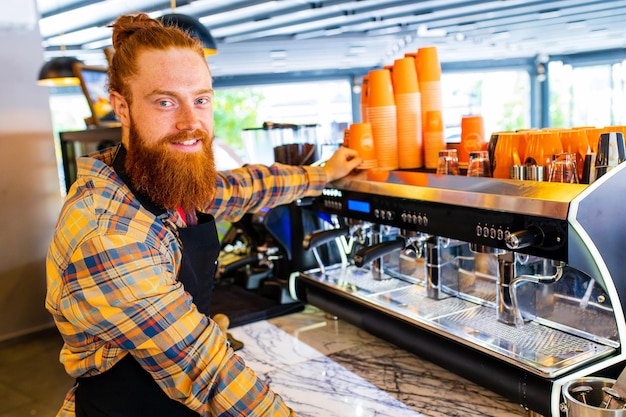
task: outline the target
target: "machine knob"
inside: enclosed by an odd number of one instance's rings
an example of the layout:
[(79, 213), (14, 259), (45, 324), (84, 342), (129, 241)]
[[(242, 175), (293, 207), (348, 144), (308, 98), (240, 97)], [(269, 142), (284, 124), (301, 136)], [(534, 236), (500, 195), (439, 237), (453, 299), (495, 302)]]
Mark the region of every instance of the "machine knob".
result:
[(528, 227), (528, 229), (511, 233), (505, 239), (505, 243), (508, 248), (512, 250), (524, 248), (531, 246), (542, 246), (545, 236), (541, 228), (534, 226)]

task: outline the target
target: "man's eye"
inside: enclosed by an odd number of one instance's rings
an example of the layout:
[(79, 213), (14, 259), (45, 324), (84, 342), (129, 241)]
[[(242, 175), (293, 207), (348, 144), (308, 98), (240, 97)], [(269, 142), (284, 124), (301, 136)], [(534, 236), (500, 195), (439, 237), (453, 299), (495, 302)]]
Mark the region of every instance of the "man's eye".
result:
[(159, 106), (164, 107), (169, 107), (173, 104), (169, 101), (165, 100), (162, 100), (158, 102)]
[(208, 98), (201, 98), (197, 100), (197, 103), (200, 104), (208, 104), (212, 101)]

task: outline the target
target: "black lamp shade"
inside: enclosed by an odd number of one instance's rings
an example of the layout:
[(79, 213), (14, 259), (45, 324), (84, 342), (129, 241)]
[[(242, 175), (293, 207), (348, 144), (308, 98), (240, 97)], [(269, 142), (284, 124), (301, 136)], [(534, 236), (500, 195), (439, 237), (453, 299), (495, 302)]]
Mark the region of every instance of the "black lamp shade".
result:
[(159, 18), (164, 25), (169, 26), (176, 26), (190, 34), (192, 36), (201, 40), (204, 49), (205, 55), (217, 54), (217, 44), (208, 29), (198, 20), (190, 16), (182, 14), (166, 14)]
[(73, 64), (82, 62), (73, 57), (62, 56), (54, 58), (44, 64), (39, 72), (38, 84), (45, 86), (70, 86), (79, 85), (80, 81), (73, 69)]

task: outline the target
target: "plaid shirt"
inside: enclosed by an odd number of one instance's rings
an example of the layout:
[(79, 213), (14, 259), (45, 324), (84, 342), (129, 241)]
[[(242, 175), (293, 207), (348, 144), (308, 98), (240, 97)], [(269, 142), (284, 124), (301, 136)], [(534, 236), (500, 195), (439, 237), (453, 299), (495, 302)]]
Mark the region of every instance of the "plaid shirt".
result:
[[(127, 354), (131, 354), (153, 377), (167, 395), (203, 415), (285, 416), (294, 414), (243, 362), (227, 345), (225, 336), (214, 322), (199, 312), (177, 278), (182, 256), (176, 229), (186, 225), (176, 210), (169, 211), (158, 218), (141, 206), (135, 197), (111, 167), (116, 150), (112, 148), (78, 160), (78, 178), (69, 191), (47, 257), (47, 288), (46, 307), (52, 315), (65, 343), (59, 357), (69, 375), (75, 377), (97, 375), (109, 369)], [(220, 219), (236, 221), (245, 213), (290, 202), (298, 198), (320, 194), (326, 182), (324, 170), (318, 167), (295, 167), (276, 164), (271, 167), (252, 165), (218, 174), (218, 197), (202, 210)], [(74, 387), (67, 394), (59, 416), (74, 416)]]

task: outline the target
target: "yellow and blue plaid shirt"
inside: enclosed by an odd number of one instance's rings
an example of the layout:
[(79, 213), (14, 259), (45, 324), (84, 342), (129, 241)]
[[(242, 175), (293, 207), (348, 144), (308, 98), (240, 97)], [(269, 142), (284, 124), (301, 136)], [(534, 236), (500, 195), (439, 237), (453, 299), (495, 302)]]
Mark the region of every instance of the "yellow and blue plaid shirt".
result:
[[(60, 360), (71, 377), (92, 376), (107, 371), (127, 354), (131, 354), (152, 376), (167, 395), (202, 415), (288, 416), (295, 414), (244, 363), (227, 345), (225, 336), (215, 323), (199, 312), (177, 278), (181, 262), (181, 250), (176, 230), (186, 224), (175, 209), (156, 217), (142, 206), (112, 168), (116, 147), (78, 159), (78, 178), (69, 191), (54, 234), (47, 257), (47, 289), (46, 305), (64, 339)], [(271, 167), (252, 165), (219, 173), (217, 198), (201, 210), (221, 220), (236, 221), (246, 213), (290, 202), (298, 198), (320, 194), (326, 183), (325, 171), (319, 167), (295, 167), (276, 164)], [(58, 416), (73, 416), (75, 407), (73, 387), (67, 395)]]

